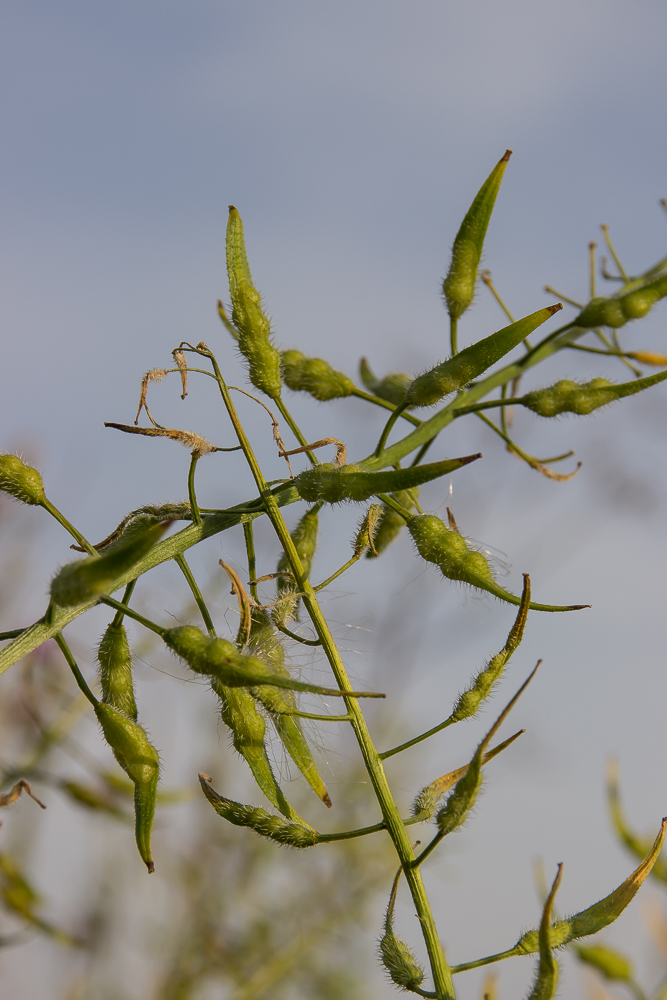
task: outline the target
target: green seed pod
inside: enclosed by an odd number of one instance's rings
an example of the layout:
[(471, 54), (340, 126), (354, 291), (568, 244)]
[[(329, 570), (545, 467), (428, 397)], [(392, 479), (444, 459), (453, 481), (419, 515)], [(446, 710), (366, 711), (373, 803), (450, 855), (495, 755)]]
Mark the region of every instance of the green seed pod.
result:
[[(405, 527), (405, 519), (396, 511), (392, 508), (383, 504), (382, 511), (373, 536), (373, 548), (366, 552), (366, 558), (374, 558), (382, 553), (400, 533)], [(409, 512), (413, 512), (418, 501), (419, 491), (418, 486), (410, 490), (404, 490), (392, 493), (392, 498)]]
[[(495, 581), (489, 563), (483, 554), (470, 548), (462, 535), (448, 528), (441, 519), (434, 515), (423, 515), (414, 516), (407, 524), (420, 556), (428, 562), (436, 564), (446, 578), (467, 584), (478, 589), (486, 591), (502, 600), (515, 605), (521, 605), (521, 600), (503, 588)], [(554, 611), (577, 610), (585, 606), (554, 606), (530, 603), (529, 608), (533, 610)]]
[[(317, 544), (319, 521), (318, 509), (307, 510), (290, 534), (302, 564), (306, 578), (310, 575)], [(285, 599), (290, 593), (300, 590), (292, 575), (288, 558), (283, 551), (278, 563), (277, 570), (280, 575), (277, 581), (278, 598)], [(274, 620), (283, 626), (292, 618), (298, 619), (299, 598), (295, 596), (289, 600), (282, 600), (273, 611)]]
[(303, 472), (293, 480), (293, 484), (302, 498), (309, 502), (324, 502), (332, 504), (347, 501), (362, 502), (379, 493), (387, 493), (406, 490), (441, 477), (458, 469), (481, 457), (480, 453), (456, 459), (426, 464), (402, 469), (377, 472), (365, 472), (359, 465), (349, 464), (338, 467), (331, 463), (324, 463)]
[(655, 375), (622, 384), (614, 384), (602, 378), (596, 378), (587, 383), (578, 383), (568, 380), (561, 380), (552, 386), (539, 390), (535, 390), (522, 397), (521, 404), (542, 417), (550, 418), (566, 412), (582, 415), (586, 415), (601, 407), (614, 402), (619, 399), (633, 395), (667, 379), (667, 370)]
[(629, 982), (633, 977), (633, 966), (632, 961), (615, 950), (603, 945), (594, 945), (590, 946), (575, 946), (573, 950), (583, 964), (593, 967), (609, 981)]
[(644, 317), (656, 302), (667, 295), (667, 274), (639, 288), (613, 298), (593, 298), (577, 317), (574, 325), (581, 328), (592, 328), (602, 326), (618, 328), (633, 319)]
[(319, 401), (326, 401), (336, 398), (349, 396), (355, 388), (353, 382), (345, 374), (334, 369), (323, 359), (307, 357), (301, 352), (294, 349), (280, 352), (281, 369), (283, 381), (291, 390), (307, 392)]
[(531, 592), (529, 575), (524, 574), (524, 587), (518, 614), (505, 645), (473, 679), (468, 688), (459, 696), (451, 716), (453, 721), (458, 722), (474, 716), (483, 702), (489, 697), (492, 689), (501, 677), (505, 667), (522, 640), (529, 609)]
[(478, 192), (461, 225), (454, 242), (452, 250), (452, 258), (447, 276), (443, 282), (443, 290), (450, 316), (457, 319), (466, 311), (473, 301), (478, 270), (488, 226), (506, 166), (511, 154), (511, 150), (507, 150)]
[(313, 847), (318, 841), (318, 833), (304, 822), (290, 822), (278, 816), (271, 815), (262, 808), (247, 806), (225, 798), (215, 791), (210, 784), (208, 776), (200, 772), (199, 777), (200, 784), (205, 796), (218, 814), (234, 825), (253, 829), (260, 835), (284, 845), (300, 848)]
[(262, 309), (261, 297), (254, 285), (247, 260), (242, 220), (234, 207), (230, 205), (226, 240), (227, 266), (232, 304), (232, 323), (239, 333), (238, 340), (239, 351), (247, 361), (250, 381), (258, 389), (271, 398), (277, 398), (281, 393), (280, 358), (278, 351), (271, 341), (270, 321)]
[(399, 870), (393, 884), (384, 924), (384, 932), (379, 944), (380, 959), (394, 984), (407, 991), (412, 991), (422, 983), (424, 978), (424, 973), (407, 945), (397, 937), (393, 929), (393, 917), (397, 892), (401, 871)]
[[(615, 921), (632, 900), (651, 871), (660, 853), (664, 841), (667, 819), (663, 819), (660, 831), (650, 851), (635, 871), (615, 890), (597, 903), (567, 919), (558, 921), (551, 925), (551, 947), (560, 947), (580, 938), (595, 934)], [(537, 930), (531, 930), (523, 934), (512, 951), (515, 954), (531, 954), (539, 950), (539, 934)]]
[(122, 540), (100, 556), (94, 556), (65, 565), (51, 581), (51, 600), (56, 606), (67, 607), (89, 601), (103, 594), (112, 593), (119, 585), (115, 582), (150, 551), (160, 538), (171, 522), (163, 522)]
[(95, 708), (95, 713), (102, 728), (105, 739), (112, 749), (117, 761), (134, 784), (135, 822), (135, 834), (139, 852), (150, 874), (155, 870), (151, 853), (151, 831), (153, 823), (159, 773), (159, 757), (142, 727), (111, 706), (98, 702)]
[(411, 377), (405, 373), (392, 373), (379, 380), (373, 374), (365, 357), (361, 357), (359, 368), (359, 372), (362, 383), (372, 394), (397, 406), (404, 401), (406, 392), (412, 381)]
[(552, 950), (553, 946), (551, 938), (551, 918), (553, 903), (562, 876), (562, 865), (558, 865), (558, 872), (544, 906), (539, 932), (539, 963), (534, 984), (530, 994), (528, 1000), (550, 1000), (554, 997), (558, 983), (559, 973), (558, 965), (553, 956)]
[(382, 513), (384, 505), (376, 504), (371, 504), (366, 513), (360, 521), (352, 545), (354, 555), (359, 559), (367, 549), (373, 551), (375, 530)]
[(122, 624), (115, 626), (112, 622), (107, 628), (98, 646), (97, 656), (100, 667), (100, 679), (102, 690), (102, 701), (117, 709), (133, 721), (137, 721), (137, 710), (134, 692), (131, 661), (131, 653), (125, 628)]
[(42, 479), (38, 471), (22, 462), (17, 456), (6, 454), (0, 454), (0, 490), (9, 494), (16, 500), (29, 505), (40, 505), (45, 499), (44, 489)]
[(539, 310), (504, 328), (463, 350), (451, 358), (414, 379), (406, 393), (405, 399), (411, 405), (420, 407), (432, 405), (471, 382), (517, 346), (531, 333), (562, 308), (561, 303)]

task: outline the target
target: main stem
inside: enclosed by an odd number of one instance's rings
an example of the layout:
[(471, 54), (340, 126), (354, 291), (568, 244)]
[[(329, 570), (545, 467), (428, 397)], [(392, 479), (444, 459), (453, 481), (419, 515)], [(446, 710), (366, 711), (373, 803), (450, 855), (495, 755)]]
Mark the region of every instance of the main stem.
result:
[[(411, 893), (426, 945), (434, 984), (438, 1000), (456, 1000), (451, 974), (441, 945), (420, 871), (412, 865), (415, 859), (408, 833), (404, 825), (387, 781), (381, 759), (373, 743), (362, 712), (356, 699), (344, 697), (350, 720), (388, 832), (400, 861)], [(344, 665), (320, 607), (314, 590), (308, 580), (293, 542), (276, 500), (272, 495), (234, 408), (231, 398), (215, 358), (209, 354), (226, 408), (261, 496), (264, 500), (266, 511), (286, 554), (306, 608), (320, 640), (339, 688), (342, 692), (350, 692), (352, 688)]]

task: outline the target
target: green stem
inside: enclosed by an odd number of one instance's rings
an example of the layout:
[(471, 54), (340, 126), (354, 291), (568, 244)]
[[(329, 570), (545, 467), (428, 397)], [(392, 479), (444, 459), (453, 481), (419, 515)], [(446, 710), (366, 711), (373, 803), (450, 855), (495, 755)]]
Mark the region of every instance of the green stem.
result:
[[(307, 441), (280, 396), (273, 399), (280, 412), (298, 441), (301, 447), (306, 447)], [(314, 467), (320, 463), (312, 451), (307, 450), (305, 453)]]
[[(397, 408), (395, 404), (359, 389), (354, 388), (351, 393), (352, 396), (365, 400), (389, 410), (393, 411)], [(401, 411), (400, 415), (406, 420), (416, 426), (419, 426), (423, 421), (416, 417), (406, 411)]]
[(61, 650), (75, 678), (77, 685), (93, 707), (98, 705), (99, 701), (93, 694), (85, 680), (69, 648), (61, 633), (57, 633), (54, 637), (57, 644)]
[(457, 720), (450, 716), (447, 720), (420, 735), (410, 740), (387, 751), (378, 754), (383, 761), (427, 739), (455, 723)]
[(458, 318), (450, 315), (450, 337), (451, 355), (453, 356), (458, 353), (457, 338)]
[(291, 709), (288, 711), (283, 711), (278, 714), (282, 715), (297, 716), (297, 717), (326, 722), (341, 722), (350, 721), (351, 717), (349, 714), (335, 715), (325, 715), (305, 712), (297, 709)]
[(453, 966), (451, 968), (452, 975), (482, 967), (509, 958), (523, 954), (514, 947), (504, 952), (489, 956), (473, 961)]
[(397, 501), (389, 495), (384, 493), (378, 493), (377, 498), (383, 503), (395, 511), (407, 521), (411, 520), (414, 515), (405, 508)]
[(27, 630), (22, 628), (8, 631), (0, 633), (0, 641), (8, 639), (13, 639), (18, 637), (23, 634), (23, 632)]
[(247, 556), (251, 595), (256, 603), (260, 603), (259, 600), (256, 578), (256, 560), (252, 522), (245, 522), (243, 525), (244, 538)]
[(297, 635), (285, 626), (275, 622), (274, 623), (278, 630), (292, 639), (302, 644), (312, 646), (317, 646), (321, 645), (320, 639), (313, 640), (309, 640)]
[(98, 554), (94, 548), (85, 538), (64, 516), (45, 496), (40, 502), (40, 505), (52, 515), (72, 536), (85, 551), (94, 556)]
[(182, 553), (179, 553), (174, 556), (174, 560), (181, 570), (188, 584), (199, 609), (209, 634), (212, 638), (216, 636), (215, 628), (209, 611), (199, 587)]
[(138, 622), (157, 634), (162, 636), (166, 630), (141, 615), (128, 606), (121, 603), (108, 596), (99, 597), (97, 603), (105, 604), (122, 612), (125, 616), (129, 617)]
[(195, 476), (196, 466), (200, 456), (197, 452), (193, 452), (191, 458), (188, 476), (188, 492), (193, 523), (197, 525), (201, 524), (201, 516), (196, 498), (195, 487)]
[(319, 584), (313, 587), (313, 589), (316, 593), (325, 588), (359, 560), (360, 556), (354, 554), (347, 562), (328, 578)]
[[(127, 605), (129, 602), (137, 581), (136, 578), (128, 583), (125, 589), (122, 600), (122, 604)], [(119, 610), (114, 617), (112, 623), (112, 627), (118, 629), (121, 625), (125, 613)]]
[(389, 418), (381, 434), (375, 453), (376, 456), (380, 455), (385, 448), (388, 437), (398, 418), (406, 408), (406, 404), (402, 404), (395, 409)]

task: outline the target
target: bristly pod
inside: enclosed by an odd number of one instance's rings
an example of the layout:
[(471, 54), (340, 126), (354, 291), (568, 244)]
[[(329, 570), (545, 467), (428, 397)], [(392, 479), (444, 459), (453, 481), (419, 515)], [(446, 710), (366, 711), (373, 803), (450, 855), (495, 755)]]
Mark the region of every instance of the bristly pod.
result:
[(420, 407), (434, 405), (444, 397), (458, 390), (475, 379), (517, 346), (531, 333), (562, 308), (562, 304), (556, 304), (537, 311), (517, 321), (463, 350), (449, 359), (414, 379), (407, 390), (405, 400), (408, 405)]
[[(313, 559), (316, 551), (319, 525), (319, 508), (315, 507), (304, 514), (290, 534), (292, 540), (299, 556), (306, 578), (310, 575)], [(295, 596), (290, 598), (289, 595), (299, 590), (297, 583), (294, 578), (287, 555), (283, 552), (280, 557), (277, 568), (278, 573), (277, 586), (278, 595), (281, 601), (273, 610), (273, 617), (276, 622), (283, 625), (292, 618), (298, 619), (299, 598)]]
[(557, 874), (544, 905), (539, 931), (539, 961), (535, 981), (528, 1000), (552, 1000), (555, 994), (558, 983), (559, 969), (552, 952), (553, 946), (551, 938), (551, 917), (554, 899), (562, 878), (562, 865), (559, 865)]
[(625, 325), (628, 321), (646, 316), (655, 303), (667, 295), (667, 275), (663, 275), (639, 288), (612, 298), (594, 297), (584, 308), (574, 321), (574, 325), (581, 328), (593, 328), (603, 326), (618, 328)]
[(361, 357), (359, 365), (359, 374), (362, 382), (366, 389), (376, 396), (398, 406), (404, 401), (406, 392), (412, 381), (412, 377), (405, 373), (392, 373), (378, 380), (370, 368), (366, 357)]
[(377, 504), (371, 504), (366, 513), (360, 521), (352, 544), (354, 556), (360, 558), (366, 550), (374, 551), (374, 539), (375, 531), (383, 510), (383, 505)]
[(483, 702), (488, 698), (494, 686), (500, 678), (506, 665), (522, 640), (530, 604), (531, 591), (529, 574), (524, 574), (524, 585), (518, 614), (503, 649), (488, 661), (485, 667), (475, 676), (467, 689), (459, 696), (451, 716), (455, 723), (474, 716)]
[(8, 493), (17, 501), (31, 505), (40, 505), (45, 500), (45, 496), (42, 478), (37, 470), (27, 465), (17, 456), (3, 453), (0, 456), (0, 491)]
[(95, 707), (95, 713), (102, 728), (105, 739), (112, 749), (117, 761), (134, 784), (135, 824), (135, 833), (138, 850), (150, 874), (154, 871), (151, 849), (151, 835), (159, 775), (159, 756), (141, 726), (110, 705), (98, 702)]
[[(300, 719), (292, 714), (297, 707), (296, 700), (292, 691), (263, 685), (251, 689), (252, 695), (267, 711), (285, 749), (320, 799), (330, 808), (332, 803), (314, 760), (310, 747), (304, 734)], [(270, 664), (275, 672), (289, 679), (290, 675), (285, 663), (284, 648), (273, 627), (269, 616), (263, 610), (253, 609), (250, 639), (250, 651)]]
[[(475, 588), (486, 591), (502, 600), (515, 605), (520, 605), (522, 600), (500, 586), (494, 578), (488, 561), (482, 553), (470, 548), (462, 535), (448, 528), (441, 519), (435, 515), (423, 514), (411, 518), (407, 523), (408, 529), (415, 542), (419, 555), (428, 562), (436, 564), (446, 578), (467, 584)], [(529, 609), (553, 612), (577, 610), (588, 606), (584, 605), (566, 606), (553, 606), (534, 603), (529, 603)]]
[(450, 266), (446, 277), (443, 282), (443, 291), (450, 316), (457, 319), (467, 310), (474, 298), (477, 275), (485, 237), (502, 179), (512, 151), (508, 149), (495, 167), (478, 192), (463, 221), (454, 241)]
[(403, 871), (399, 870), (394, 880), (385, 918), (384, 931), (379, 943), (380, 958), (393, 983), (406, 991), (412, 991), (422, 983), (424, 978), (424, 973), (407, 945), (397, 937), (393, 929), (393, 917), (399, 881)]
[(600, 407), (608, 405), (619, 399), (635, 394), (667, 379), (667, 370), (655, 375), (620, 384), (612, 383), (602, 378), (596, 378), (587, 383), (578, 383), (568, 380), (561, 380), (553, 385), (539, 390), (535, 390), (522, 397), (520, 401), (523, 406), (542, 417), (551, 418), (563, 413), (572, 413), (580, 415), (588, 415)]
[(132, 720), (136, 722), (137, 714), (132, 674), (131, 651), (123, 623), (116, 625), (112, 622), (106, 629), (98, 646), (97, 657), (100, 667), (100, 680), (102, 691), (102, 702), (110, 705)]
[[(366, 551), (366, 558), (374, 558), (382, 553), (400, 533), (405, 527), (406, 521), (396, 510), (383, 503), (382, 511), (373, 536), (373, 548)], [(414, 512), (420, 491), (417, 486), (410, 490), (403, 490), (390, 494), (392, 498), (410, 513)]]
[(328, 362), (322, 359), (306, 357), (303, 353), (297, 350), (285, 350), (280, 353), (281, 370), (283, 381), (291, 390), (307, 392), (319, 401), (326, 401), (337, 398), (350, 396), (355, 387), (351, 379), (343, 373), (334, 369)]
[(276, 672), (272, 665), (257, 657), (243, 654), (230, 641), (207, 636), (196, 626), (181, 626), (162, 631), (161, 636), (166, 645), (196, 673), (215, 678), (226, 687), (254, 687), (260, 685), (270, 685), (291, 690), (305, 691), (330, 696), (385, 697), (376, 693), (346, 692), (298, 681), (290, 676)]
[(117, 587), (116, 581), (150, 551), (171, 523), (169, 521), (160, 523), (123, 539), (102, 555), (89, 557), (63, 566), (51, 582), (51, 598), (54, 604), (64, 608), (91, 600), (101, 595), (110, 593)]
[(262, 808), (247, 806), (226, 798), (216, 792), (210, 784), (210, 777), (200, 772), (198, 776), (203, 793), (218, 814), (232, 824), (252, 829), (261, 836), (275, 841), (281, 844), (297, 848), (313, 847), (318, 841), (318, 834), (314, 829), (302, 822), (288, 821), (279, 816), (272, 815)]
[(580, 962), (593, 968), (609, 981), (622, 982), (630, 982), (633, 977), (633, 964), (630, 959), (615, 950), (603, 945), (592, 945), (590, 946), (574, 946), (573, 950)]
[(242, 219), (237, 210), (230, 205), (226, 241), (227, 267), (232, 305), (232, 322), (238, 333), (238, 348), (248, 364), (249, 377), (252, 384), (271, 398), (277, 398), (281, 391), (280, 362), (279, 352), (272, 343), (270, 322), (262, 308), (261, 297), (254, 285), (247, 260)]
[(338, 467), (331, 463), (325, 463), (306, 470), (289, 483), (296, 488), (300, 496), (308, 502), (322, 502), (333, 504), (347, 501), (362, 502), (379, 493), (389, 493), (409, 489), (441, 477), (458, 469), (480, 458), (481, 453), (402, 469), (366, 473), (359, 465), (349, 464)]
[[(615, 921), (630, 903), (649, 874), (659, 855), (664, 842), (667, 819), (663, 819), (659, 833), (649, 852), (634, 872), (616, 889), (606, 897), (584, 910), (567, 919), (556, 921), (551, 926), (551, 948), (561, 947), (577, 939), (595, 934)], [(539, 950), (539, 931), (531, 930), (523, 935), (512, 950), (512, 954), (532, 954)]]

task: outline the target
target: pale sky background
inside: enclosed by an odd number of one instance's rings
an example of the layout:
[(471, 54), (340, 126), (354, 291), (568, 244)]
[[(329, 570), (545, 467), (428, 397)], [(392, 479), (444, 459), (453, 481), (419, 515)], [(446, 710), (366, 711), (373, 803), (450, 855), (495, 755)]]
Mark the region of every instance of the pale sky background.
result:
[[(4, 0), (1, 25), (3, 332), (0, 446), (35, 456), (51, 497), (90, 538), (102, 538), (127, 511), (143, 503), (183, 497), (189, 456), (170, 443), (130, 439), (103, 428), (103, 420), (132, 421), (141, 374), (167, 362), (180, 339), (208, 341), (234, 381), (243, 378), (214, 306), (226, 292), (223, 233), (230, 201), (243, 215), (252, 270), (273, 318), (278, 342), (323, 357), (354, 376), (362, 353), (378, 371), (420, 371), (448, 355), (446, 314), (438, 294), (452, 239), (472, 196), (507, 146), (514, 150), (487, 239), (485, 261), (512, 310), (521, 315), (548, 303), (546, 281), (576, 299), (587, 295), (587, 244), (607, 222), (628, 270), (642, 270), (666, 253), (667, 221), (657, 201), (667, 195), (664, 94), (667, 11), (663, 0), (387, 0), (328, 4), (290, 0), (102, 0), (88, 2)], [(453, 478), (453, 508), (462, 532), (506, 554), (513, 589), (530, 570), (537, 601), (594, 605), (576, 616), (534, 615), (508, 680), (480, 721), (411, 753), (404, 802), (430, 778), (468, 759), (480, 734), (540, 656), (545, 666), (507, 725), (528, 732), (494, 769), (472, 822), (429, 865), (427, 874), (448, 955), (457, 962), (507, 947), (540, 916), (530, 872), (533, 856), (543, 856), (549, 874), (565, 862), (560, 912), (579, 910), (609, 892), (633, 867), (608, 828), (603, 792), (604, 759), (619, 754), (627, 808), (638, 829), (655, 831), (666, 808), (664, 631), (666, 388), (584, 421), (517, 419), (517, 438), (538, 455), (575, 448), (584, 468), (571, 484), (550, 483), (506, 454), (479, 421), (462, 422), (434, 448), (434, 458), (481, 449), (486, 458)], [(419, 566), (405, 538), (377, 564), (363, 564), (344, 583), (330, 614), (372, 630), (351, 669), (371, 687), (380, 683), (401, 712), (398, 739), (435, 724), (483, 658), (501, 646), (513, 617), (509, 607), (470, 596)], [(315, 437), (333, 433), (351, 441), (355, 419), (364, 429), (352, 459), (370, 451), (383, 419), (357, 402), (319, 405), (291, 396), (294, 411)], [(169, 385), (152, 396), (163, 423), (197, 429), (222, 445), (232, 442), (213, 394), (194, 383), (185, 404)], [(201, 464), (200, 502), (226, 506), (253, 494), (239, 459), (227, 459), (225, 478), (214, 455)], [(624, 369), (573, 353), (547, 365), (531, 386), (565, 376), (625, 378)], [(53, 530), (37, 573), (37, 594), (21, 625), (42, 613), (51, 567), (69, 558), (68, 541)], [(481, 292), (459, 335), (469, 343), (503, 325), (498, 309)], [(623, 337), (631, 349), (665, 350), (665, 305)], [(638, 907), (604, 937), (645, 958)], [(511, 1000), (527, 988), (533, 962), (502, 965), (499, 996)], [(244, 407), (269, 470), (282, 475), (263, 423)], [(335, 567), (357, 511), (342, 510), (342, 542), (322, 552), (322, 567)], [(24, 996), (58, 996), (8, 959)], [(210, 572), (224, 551), (241, 558), (239, 541), (223, 539), (202, 558)], [(473, 974), (458, 983), (462, 1000), (479, 997), (480, 976)], [(566, 968), (562, 997), (581, 996), (579, 974)], [(446, 482), (424, 491), (431, 510), (445, 506)], [(180, 767), (166, 726), (161, 747), (167, 769)], [(368, 995), (388, 998), (393, 992), (377, 971)], [(411, 943), (418, 940), (407, 906), (400, 927)]]

